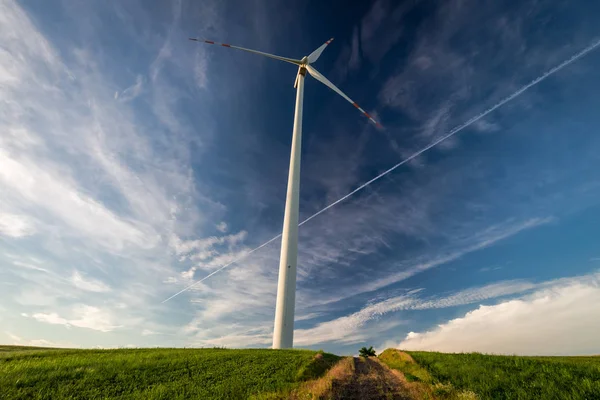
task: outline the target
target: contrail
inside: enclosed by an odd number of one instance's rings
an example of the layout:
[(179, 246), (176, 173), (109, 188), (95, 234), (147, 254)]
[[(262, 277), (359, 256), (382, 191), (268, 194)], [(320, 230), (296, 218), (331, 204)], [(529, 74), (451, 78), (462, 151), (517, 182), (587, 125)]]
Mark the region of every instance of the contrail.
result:
[(188, 290), (194, 286), (204, 281), (222, 270), (239, 261), (245, 258), (251, 254), (262, 248), (266, 246), (277, 239), (281, 236), (281, 233), (268, 241), (248, 252), (219, 268), (198, 281), (192, 284), (163, 301), (160, 303), (164, 303), (168, 301), (182, 293)]
[[(549, 70), (504, 99), (462, 124), (454, 128), (447, 134), (436, 140), (427, 146), (358, 187), (346, 195), (317, 212), (298, 224), (301, 226), (312, 219), (345, 200), (353, 195), (396, 169), (427, 151), (471, 125), (517, 97), (526, 91), (562, 69), (586, 55), (600, 46), (600, 40), (597, 40), (562, 63)], [(247, 253), (214, 271), (208, 275), (173, 295), (162, 302), (164, 303), (204, 281), (233, 264), (245, 258), (249, 255), (273, 242), (281, 236), (281, 233), (268, 241), (257, 247)]]

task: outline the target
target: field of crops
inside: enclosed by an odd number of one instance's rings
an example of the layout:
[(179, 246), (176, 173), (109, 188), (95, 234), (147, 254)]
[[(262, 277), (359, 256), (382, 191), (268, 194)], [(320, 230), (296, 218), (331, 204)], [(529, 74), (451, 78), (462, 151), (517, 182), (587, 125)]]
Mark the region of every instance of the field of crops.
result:
[(600, 357), (529, 357), (488, 355), (475, 353), (465, 354), (453, 354), (429, 352), (407, 352), (415, 362), (410, 362), (398, 352), (387, 350), (379, 357), (390, 367), (403, 371), (409, 381), (425, 383), (434, 392), (439, 389), (441, 398), (445, 392), (451, 397), (460, 392), (473, 394), (480, 399), (600, 399)]
[(304, 350), (279, 350), (175, 349), (66, 350), (47, 350), (2, 346), (0, 350), (0, 399), (99, 399), (108, 398), (131, 399), (181, 399), (185, 398), (218, 399), (241, 399), (260, 394), (290, 390), (304, 381), (322, 375), (338, 357), (326, 354), (315, 358), (316, 352)]

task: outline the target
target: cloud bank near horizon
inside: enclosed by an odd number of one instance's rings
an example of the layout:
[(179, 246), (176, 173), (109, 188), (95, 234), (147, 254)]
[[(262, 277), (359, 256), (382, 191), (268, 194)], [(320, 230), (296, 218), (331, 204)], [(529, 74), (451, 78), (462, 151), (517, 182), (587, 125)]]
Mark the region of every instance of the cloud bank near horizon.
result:
[(417, 333), (409, 332), (405, 339), (395, 346), (399, 349), (448, 352), (476, 352), (496, 354), (535, 355), (590, 355), (599, 353), (597, 332), (600, 332), (600, 296), (600, 272), (587, 276), (562, 280), (545, 284), (539, 289), (530, 294), (488, 306), (482, 305), (460, 317), (446, 322), (429, 331)]

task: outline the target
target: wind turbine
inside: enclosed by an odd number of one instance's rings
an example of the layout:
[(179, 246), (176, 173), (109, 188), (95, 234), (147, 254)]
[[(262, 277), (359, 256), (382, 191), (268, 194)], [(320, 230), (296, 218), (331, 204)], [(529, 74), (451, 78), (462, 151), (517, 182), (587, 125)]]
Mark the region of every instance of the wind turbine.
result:
[(293, 348), (293, 337), (297, 265), (298, 240), (299, 196), (301, 149), (302, 123), (304, 80), (307, 71), (314, 78), (327, 86), (348, 101), (373, 123), (381, 128), (380, 124), (312, 66), (317, 60), (326, 47), (332, 42), (333, 38), (327, 41), (309, 55), (299, 60), (280, 56), (228, 44), (190, 37), (189, 40), (241, 50), (297, 65), (298, 69), (294, 86), (297, 90), (293, 131), (285, 210), (282, 236), (279, 271), (273, 342), (273, 349)]

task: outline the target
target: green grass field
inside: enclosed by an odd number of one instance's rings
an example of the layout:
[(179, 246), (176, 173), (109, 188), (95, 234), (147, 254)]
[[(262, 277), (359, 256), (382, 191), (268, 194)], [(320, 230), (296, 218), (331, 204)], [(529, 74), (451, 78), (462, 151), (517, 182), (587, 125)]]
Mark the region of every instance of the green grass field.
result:
[[(0, 346), (0, 399), (175, 399), (194, 398), (207, 399), (286, 398), (288, 393), (306, 381), (322, 376), (340, 358), (334, 355), (305, 350), (285, 350), (169, 349), (71, 350), (8, 346)], [(390, 367), (403, 372), (415, 399), (600, 399), (600, 357), (526, 357), (420, 352), (403, 353), (393, 349), (389, 349), (379, 355), (379, 359)]]
[(482, 399), (600, 399), (600, 357), (529, 357), (485, 355), (476, 353), (464, 354), (453, 354), (429, 352), (408, 352), (417, 363), (408, 363), (388, 353), (383, 356), (384, 360), (390, 367), (405, 371), (408, 380), (425, 382), (430, 385), (446, 385), (460, 391), (472, 392)]
[(339, 357), (328, 354), (315, 358), (317, 352), (305, 350), (279, 350), (175, 349), (70, 350), (46, 349), (2, 346), (0, 350), (0, 399), (104, 399), (108, 398), (131, 399), (180, 399), (187, 398), (210, 399), (243, 399), (259, 394), (287, 391), (297, 387), (301, 382), (321, 376)]

